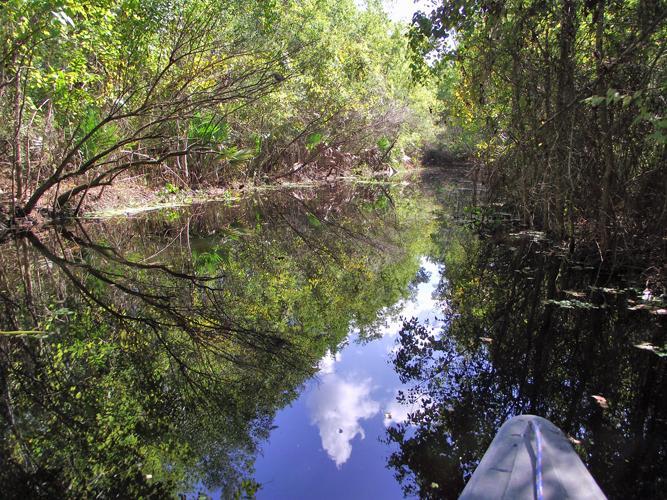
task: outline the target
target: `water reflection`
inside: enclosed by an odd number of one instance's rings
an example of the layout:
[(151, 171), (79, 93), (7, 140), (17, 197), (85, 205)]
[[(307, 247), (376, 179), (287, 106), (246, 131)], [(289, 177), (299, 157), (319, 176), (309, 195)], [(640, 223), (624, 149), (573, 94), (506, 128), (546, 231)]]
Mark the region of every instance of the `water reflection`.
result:
[(494, 228), (493, 236), (480, 240), (477, 227), (469, 229), (442, 221), (438, 247), (445, 268), (439, 294), (446, 304), (444, 326), (436, 331), (418, 319), (404, 322), (393, 363), (401, 379), (412, 386), (406, 397), (424, 402), (403, 424), (388, 428), (387, 441), (399, 447), (387, 461), (407, 494), (428, 498), (456, 498), (501, 424), (512, 415), (529, 412), (546, 417), (568, 433), (605, 493), (611, 498), (659, 498), (664, 494), (667, 451), (667, 382), (666, 358), (635, 347), (643, 342), (665, 345), (666, 319), (640, 306), (643, 287), (632, 289), (633, 271), (598, 267), (594, 261), (580, 261), (527, 233), (510, 234)]
[[(435, 293), (441, 277), (439, 265), (422, 256), (419, 269), (409, 285), (410, 295), (379, 314), (382, 319), (378, 322), (373, 349), (365, 348), (367, 338), (359, 337), (359, 331), (350, 331), (351, 344), (335, 354), (328, 352), (319, 362), (318, 382), (305, 395), (311, 422), (318, 427), (323, 449), (339, 469), (352, 455), (352, 442), (357, 436), (365, 440), (364, 421), (374, 418), (382, 411), (384, 427), (406, 421), (409, 415), (420, 408), (424, 400), (418, 397), (410, 403), (400, 401), (403, 387), (387, 363), (394, 349), (393, 339), (399, 334), (405, 318), (415, 318), (435, 329), (441, 323), (436, 316), (438, 303)], [(348, 355), (354, 358), (352, 371), (347, 365), (343, 374), (337, 373), (336, 367), (341, 364), (343, 357)], [(377, 356), (378, 346), (382, 355)], [(368, 369), (375, 366), (375, 370)]]
[(328, 351), (334, 352), (353, 324), (370, 337), (378, 312), (409, 294), (408, 283), (419, 265), (417, 256), (426, 239), (418, 234), (425, 217), (411, 215), (410, 204), (394, 203), (385, 186), (346, 187), (329, 190), (274, 193), (243, 201), (237, 206), (211, 205), (120, 221), (101, 221), (29, 233), (2, 246), (0, 280), (0, 402), (2, 418), (0, 482), (9, 497), (114, 496), (167, 496), (194, 486), (219, 490), (223, 497), (252, 493), (259, 487), (251, 478), (256, 453), (271, 431), (275, 412), (295, 399), (303, 382), (316, 372), (318, 360)]
[[(373, 399), (371, 395), (372, 387), (383, 387), (391, 376), (378, 381), (371, 378), (359, 379), (359, 373), (340, 375), (336, 373), (335, 367), (341, 360), (342, 355), (339, 351), (335, 356), (329, 352), (319, 362), (319, 383), (307, 396), (307, 402), (310, 412), (311, 422), (318, 426), (323, 448), (339, 469), (350, 457), (352, 452), (352, 441), (356, 437), (365, 438), (365, 432), (361, 422), (377, 415), (382, 405), (385, 426), (406, 421), (409, 414), (415, 412), (421, 405), (424, 399), (417, 397), (411, 403), (399, 401), (402, 393), (397, 388), (387, 401), (380, 402)], [(423, 256), (420, 262), (420, 268), (410, 285), (412, 293), (409, 297), (400, 301), (382, 313), (384, 321), (380, 322), (375, 340), (386, 337), (390, 339), (397, 336), (403, 324), (403, 318), (414, 318), (433, 328), (440, 324), (436, 316), (437, 304), (434, 294), (440, 278), (439, 266)], [(356, 352), (357, 361), (355, 365), (360, 368), (366, 365), (386, 361), (382, 358), (374, 359), (363, 350)], [(351, 332), (353, 339), (359, 332)], [(394, 349), (386, 349), (390, 354)]]
[(259, 498), (308, 498), (315, 494), (320, 498), (395, 498), (401, 496), (400, 488), (384, 465), (389, 450), (381, 440), (388, 426), (402, 422), (421, 406), (421, 400), (409, 405), (398, 402), (397, 397), (405, 388), (390, 363), (395, 340), (407, 315), (417, 314), (426, 321), (438, 325), (435, 292), (440, 281), (440, 267), (428, 258), (419, 259), (419, 266), (407, 288), (409, 294), (395, 304), (382, 310), (371, 337), (352, 327), (348, 338), (335, 353), (329, 352), (320, 360), (318, 376), (307, 383), (301, 396), (287, 408), (278, 412), (275, 419), (276, 425), (258, 460), (256, 479), (262, 485)]
[(357, 436), (364, 440), (365, 433), (360, 421), (376, 416), (380, 409), (379, 403), (371, 398), (371, 379), (366, 379), (359, 381), (345, 380), (334, 372), (322, 375), (319, 387), (309, 395), (307, 404), (310, 410), (311, 422), (318, 426), (323, 448), (339, 468), (350, 458), (352, 451), (351, 441)]
[(510, 235), (496, 228), (486, 240), (477, 236), (482, 228), (455, 221), (449, 208), (436, 221), (429, 212), (432, 200), (401, 186), (349, 186), (330, 189), (267, 193), (235, 204), (213, 204), (118, 221), (95, 221), (28, 234), (0, 245), (0, 483), (4, 496), (18, 498), (167, 496), (200, 489), (225, 498), (256, 493), (267, 498), (397, 497), (402, 494), (455, 499), (502, 422), (515, 413), (542, 414), (567, 431), (606, 493), (612, 498), (659, 497), (665, 486), (666, 359), (640, 346), (665, 345), (665, 318), (653, 312), (633, 270), (604, 269), (554, 248), (530, 232)]

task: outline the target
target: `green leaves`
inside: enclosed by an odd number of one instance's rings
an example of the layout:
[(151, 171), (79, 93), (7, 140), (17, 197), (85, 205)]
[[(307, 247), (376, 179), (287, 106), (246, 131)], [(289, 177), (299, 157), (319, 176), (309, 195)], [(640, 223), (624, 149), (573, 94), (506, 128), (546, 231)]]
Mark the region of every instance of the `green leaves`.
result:
[(189, 124), (189, 131), (188, 136), (190, 140), (198, 142), (205, 145), (221, 145), (230, 139), (231, 128), (228, 122), (223, 121), (221, 117), (217, 117), (214, 113), (197, 113), (191, 120)]
[(597, 309), (604, 308), (604, 305), (600, 306), (593, 304), (589, 302), (582, 301), (575, 299), (569, 299), (559, 300), (552, 299), (544, 301), (544, 304), (549, 305), (554, 305), (561, 308), (566, 309)]
[(584, 99), (581, 101), (593, 107), (601, 106), (601, 104), (612, 105), (610, 104), (622, 103), (625, 108), (632, 102), (635, 97), (633, 95), (627, 94), (625, 95), (612, 88), (609, 88), (606, 96), (602, 96), (594, 95)]
[(220, 157), (225, 160), (234, 165), (246, 162), (250, 160), (255, 157), (256, 153), (256, 149), (249, 149), (239, 148), (235, 146), (230, 146), (222, 149), (220, 153)]
[[(0, 48), (0, 60), (17, 62), (4, 70), (8, 81), (17, 75), (26, 94), (23, 120), (9, 116), (14, 108), (10, 91), (0, 95), (0, 109), (8, 110), (6, 123), (22, 123), (21, 144), (28, 143), (26, 164), (56, 165), (55, 179), (33, 167), (21, 185), (43, 197), (54, 196), (56, 186), (67, 187), (61, 206), (72, 205), (84, 193), (96, 192), (87, 183), (122, 178), (122, 169), (167, 167), (185, 183), (218, 184), (268, 169), (291, 168), (294, 162), (287, 159), (297, 148), (313, 157), (309, 164), (322, 169), (325, 162), (316, 161), (325, 144), (336, 144), (336, 152), (348, 158), (375, 147), (387, 149), (386, 137), (396, 137), (404, 116), (390, 111), (415, 109), (417, 116), (424, 116), (428, 92), (413, 93), (408, 73), (407, 49), (401, 31), (389, 21), (378, 3), (360, 8), (353, 0), (290, 2), (185, 0), (181, 2), (114, 0), (96, 2), (7, 0), (0, 11), (0, 39), (7, 41)], [(412, 129), (406, 142), (397, 144), (403, 151), (419, 147), (420, 133)], [(77, 143), (100, 123), (106, 123), (79, 147)], [(38, 201), (22, 192), (20, 198), (29, 197), (27, 213), (35, 209)], [(0, 130), (0, 139), (12, 136), (12, 125)], [(56, 157), (66, 161), (60, 171)], [(190, 155), (187, 162), (179, 161), (187, 151)], [(38, 142), (44, 145), (41, 152), (34, 145)]]
[(117, 124), (112, 123), (99, 126), (102, 119), (98, 108), (94, 106), (90, 106), (86, 111), (80, 123), (77, 140), (81, 140), (88, 135), (89, 137), (80, 148), (84, 159), (89, 159), (102, 152), (117, 142), (119, 138), (119, 129)]
[(318, 132), (317, 133), (313, 133), (307, 136), (305, 145), (308, 151), (312, 151), (314, 149), (320, 144), (322, 143), (323, 139), (323, 134)]
[(667, 357), (667, 345), (660, 347), (654, 345), (649, 342), (642, 342), (633, 346), (639, 349), (649, 351), (653, 353), (659, 357)]
[(587, 98), (582, 101), (586, 103), (594, 107), (606, 102), (606, 98), (601, 96), (591, 96)]
[(386, 137), (382, 137), (382, 138), (378, 140), (377, 145), (379, 149), (383, 152), (385, 152), (390, 148), (391, 144), (390, 140)]
[(310, 225), (316, 228), (320, 228), (322, 226), (322, 222), (320, 221), (318, 217), (310, 212), (307, 213), (307, 218)]

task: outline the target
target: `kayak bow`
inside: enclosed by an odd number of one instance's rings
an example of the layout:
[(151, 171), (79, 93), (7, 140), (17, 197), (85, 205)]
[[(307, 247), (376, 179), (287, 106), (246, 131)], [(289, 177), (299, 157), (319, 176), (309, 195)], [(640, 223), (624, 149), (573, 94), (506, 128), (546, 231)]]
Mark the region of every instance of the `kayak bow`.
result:
[(503, 424), (460, 496), (460, 500), (493, 499), (524, 499), (549, 500), (570, 498), (575, 499), (600, 500), (606, 497), (590, 474), (562, 431), (546, 419), (532, 415), (521, 415), (512, 418)]

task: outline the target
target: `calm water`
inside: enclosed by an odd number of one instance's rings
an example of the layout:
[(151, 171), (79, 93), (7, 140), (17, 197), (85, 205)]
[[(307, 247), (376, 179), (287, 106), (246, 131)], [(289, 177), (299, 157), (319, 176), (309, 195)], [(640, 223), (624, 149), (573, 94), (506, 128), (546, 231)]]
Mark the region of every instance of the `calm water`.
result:
[(261, 192), (241, 200), (49, 228), (0, 245), (0, 409), (2, 426), (0, 476), (1, 494), (9, 498), (178, 496), (285, 498), (456, 498), (502, 422), (516, 413), (534, 413), (547, 417), (565, 431), (610, 498), (660, 498), (666, 490), (666, 416), (665, 297), (646, 293), (640, 270), (606, 267), (551, 244), (538, 233), (526, 231), (501, 210), (469, 210), (467, 186), (438, 179), (387, 184), (345, 184), (319, 188)]
[(419, 404), (401, 404), (396, 401), (398, 392), (406, 389), (390, 363), (395, 350), (397, 336), (403, 325), (402, 318), (416, 317), (435, 328), (441, 323), (436, 319), (437, 303), (434, 297), (441, 276), (438, 265), (422, 257), (421, 271), (429, 281), (418, 284), (409, 298), (399, 302), (391, 314), (382, 314), (378, 338), (369, 342), (362, 340), (354, 329), (335, 354), (330, 352), (319, 362), (317, 375), (307, 383), (299, 398), (292, 405), (276, 414), (275, 427), (268, 441), (262, 448), (262, 454), (256, 463), (256, 480), (263, 485), (258, 498), (401, 498), (401, 488), (386, 465), (391, 449), (383, 440), (388, 427), (408, 421), (408, 415), (419, 408)]

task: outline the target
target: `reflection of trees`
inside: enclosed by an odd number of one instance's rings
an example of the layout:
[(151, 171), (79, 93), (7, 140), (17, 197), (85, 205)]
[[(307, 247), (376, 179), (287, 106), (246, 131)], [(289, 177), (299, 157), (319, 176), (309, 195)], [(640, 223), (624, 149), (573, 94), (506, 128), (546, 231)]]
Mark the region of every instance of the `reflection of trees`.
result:
[(376, 189), (336, 191), (344, 199), (278, 195), (242, 202), (235, 208), (214, 205), (119, 222), (99, 222), (29, 234), (3, 246), (0, 279), (0, 367), (0, 400), (1, 424), (0, 483), (17, 496), (161, 496), (199, 481), (232, 495), (251, 472), (258, 444), (268, 436), (274, 412), (294, 398), (302, 382), (315, 371), (317, 360), (345, 337), (351, 322), (363, 328), (374, 322), (379, 310), (407, 293), (408, 281), (418, 267), (419, 219), (388, 206)]
[[(394, 364), (402, 378), (413, 386), (404, 398), (420, 398), (423, 407), (404, 424), (388, 430), (388, 440), (400, 446), (389, 460), (406, 492), (434, 498), (456, 497), (503, 421), (519, 413), (534, 413), (546, 417), (582, 443), (576, 447), (605, 492), (613, 498), (659, 498), (667, 469), (665, 432), (666, 360), (632, 346), (646, 340), (661, 346), (664, 342), (664, 318), (628, 309), (628, 299), (635, 299), (635, 291), (622, 287), (625, 279), (554, 254), (546, 245), (521, 237), (500, 244), (496, 241), (478, 241), (467, 231), (450, 231), (440, 246), (446, 268), (440, 290), (446, 302), (447, 327), (436, 335), (415, 321), (405, 322)], [(608, 409), (595, 400), (593, 395), (604, 396)]]

